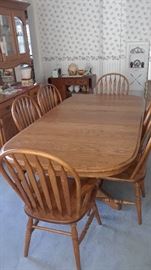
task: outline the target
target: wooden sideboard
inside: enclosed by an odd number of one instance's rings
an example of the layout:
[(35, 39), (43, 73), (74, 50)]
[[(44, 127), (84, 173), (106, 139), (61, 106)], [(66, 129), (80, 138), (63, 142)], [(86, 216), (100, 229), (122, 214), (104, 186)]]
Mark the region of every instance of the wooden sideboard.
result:
[(39, 86), (37, 83), (36, 85), (28, 87), (20, 87), (19, 90), (15, 91), (17, 92), (12, 94), (6, 95), (0, 94), (0, 148), (3, 144), (3, 143), (7, 141), (16, 134), (18, 133), (18, 131), (16, 127), (12, 118), (11, 111), (11, 107), (14, 100), (17, 96), (25, 94), (29, 95), (35, 99), (36, 99), (38, 88), (39, 90)]
[(61, 76), (57, 78), (48, 77), (48, 83), (50, 84), (54, 84), (60, 92), (62, 97), (62, 99), (64, 99), (70, 96), (71, 96), (71, 94), (68, 89), (69, 86), (74, 85), (85, 86), (86, 91), (83, 92), (85, 93), (89, 93), (93, 91), (91, 90), (95, 87), (96, 83), (96, 75), (94, 74), (89, 74), (91, 75), (77, 76), (72, 76), (64, 77), (66, 76)]

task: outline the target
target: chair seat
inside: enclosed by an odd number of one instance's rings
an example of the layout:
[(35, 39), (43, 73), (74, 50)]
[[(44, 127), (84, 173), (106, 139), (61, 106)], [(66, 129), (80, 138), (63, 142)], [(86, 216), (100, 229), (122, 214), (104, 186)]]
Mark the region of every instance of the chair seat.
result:
[[(41, 220), (52, 223), (60, 223), (67, 224), (71, 223), (76, 222), (82, 218), (90, 208), (90, 201), (91, 203), (93, 199), (95, 199), (97, 188), (95, 188), (96, 186), (97, 180), (93, 179), (81, 179), (81, 195), (83, 194), (84, 196), (86, 190), (90, 189), (89, 190), (91, 191), (91, 195), (89, 198), (88, 202), (83, 206), (85, 207), (81, 207), (81, 211), (77, 217), (76, 210), (76, 200), (77, 202), (76, 193), (76, 187), (74, 181), (73, 182), (71, 177), (69, 180), (70, 182), (69, 187), (70, 185), (71, 203), (71, 211), (72, 211), (71, 215), (69, 215), (66, 208), (65, 203), (63, 204), (64, 206), (62, 210), (63, 214), (61, 214), (58, 210), (55, 199), (54, 198), (52, 194), (51, 199), (52, 207), (53, 211), (51, 211), (45, 204), (46, 211), (45, 211), (39, 207), (39, 209), (32, 209), (32, 210), (26, 206), (25, 207), (25, 211), (27, 215), (39, 220)], [(59, 189), (60, 195), (62, 202), (65, 201), (63, 193), (60, 185)], [(49, 185), (50, 194), (52, 193), (51, 191), (51, 187)], [(93, 188), (95, 190), (92, 192)]]
[(136, 161), (132, 163), (126, 170), (119, 174), (115, 175), (112, 177), (103, 178), (106, 180), (118, 181), (123, 182), (121, 181), (126, 182), (132, 182), (130, 183), (140, 181), (145, 178), (146, 172), (146, 167), (142, 167), (144, 168), (138, 172), (140, 173), (134, 178), (136, 179), (134, 179), (131, 177), (137, 164), (137, 161)]

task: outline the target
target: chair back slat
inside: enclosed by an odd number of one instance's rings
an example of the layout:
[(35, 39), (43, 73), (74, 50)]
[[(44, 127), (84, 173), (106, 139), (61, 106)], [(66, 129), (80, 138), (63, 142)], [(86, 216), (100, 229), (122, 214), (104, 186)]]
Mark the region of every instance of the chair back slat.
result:
[(50, 84), (49, 85), (43, 86), (41, 86), (38, 92), (37, 97), (38, 103), (41, 109), (42, 114), (44, 114), (51, 110), (52, 109), (60, 103), (62, 102), (62, 100), (61, 95), (59, 91), (54, 85)]
[(117, 86), (117, 94), (120, 95), (121, 89), (121, 76), (119, 76)]
[(37, 156), (36, 155), (34, 161), (37, 173), (40, 179), (40, 183), (42, 190), (45, 203), (49, 210), (52, 210), (52, 205), (50, 196), (47, 184), (46, 176), (44, 170), (44, 169), (41, 164)]
[[(36, 208), (36, 204), (35, 200), (33, 196), (33, 194), (30, 183), (26, 178), (24, 170), (22, 168), (18, 162), (15, 156), (16, 155), (12, 155), (13, 160), (13, 164), (18, 174), (18, 177), (16, 178), (16, 182), (19, 177), (19, 179), (22, 184), (22, 187), (25, 192), (25, 195), (26, 193), (31, 204), (32, 208)], [(19, 185), (18, 187), (20, 186), (20, 182)]]
[[(113, 91), (112, 92), (114, 96), (116, 94), (116, 90), (117, 82), (116, 77), (115, 75), (113, 82)], [(111, 77), (111, 76), (110, 75), (110, 77)]]
[(108, 89), (108, 85), (107, 76), (104, 81), (103, 93), (107, 91)]
[(58, 158), (53, 156), (46, 153), (41, 152), (33, 150), (26, 149), (18, 150), (13, 149), (0, 154), (0, 161), (1, 171), (4, 176), (8, 182), (22, 199), (27, 207), (32, 211), (38, 213), (51, 213), (54, 217), (61, 218), (69, 217), (71, 219), (79, 216), (80, 212), (86, 205), (82, 202), (86, 202), (88, 197), (85, 196), (81, 198), (81, 186), (80, 179), (75, 170), (71, 168), (68, 164)]
[(127, 94), (126, 91), (126, 83), (124, 79), (122, 82), (121, 91), (124, 92), (122, 93), (126, 95)]
[(109, 73), (104, 75), (99, 78), (96, 84), (96, 86), (94, 90), (94, 93), (102, 94), (119, 95), (128, 95), (129, 91), (129, 82), (127, 78), (123, 75), (119, 73)]
[(1, 146), (5, 144), (4, 143), (6, 142), (5, 134), (2, 121), (0, 118), (0, 140)]
[(113, 86), (112, 85), (112, 79), (110, 75), (109, 80), (109, 86), (107, 90), (108, 92), (110, 88), (111, 90)]
[[(31, 100), (28, 100), (26, 97), (25, 99), (24, 112), (23, 111), (24, 115), (26, 115), (27, 127), (29, 125), (33, 122), (34, 122), (32, 113), (31, 104)], [(26, 113), (26, 109), (27, 107), (28, 114), (27, 115), (24, 113)]]
[[(25, 116), (24, 111), (24, 102), (22, 105), (22, 100), (19, 100), (21, 101), (17, 103), (16, 101), (16, 105), (14, 111), (13, 113), (12, 111), (12, 115), (15, 115), (13, 116), (14, 122), (17, 121), (16, 126), (17, 124), (19, 125), (18, 129), (20, 129), (20, 130), (29, 125), (28, 124), (28, 123)], [(16, 119), (18, 120), (15, 120)]]
[(60, 178), (58, 182), (57, 180), (57, 177), (54, 170), (51, 162), (49, 162), (48, 172), (49, 178), (50, 180), (51, 178), (51, 186), (54, 194), (54, 198), (57, 208), (60, 214), (61, 213), (62, 215), (63, 211), (62, 208), (62, 204), (59, 191), (59, 184)]
[[(4, 178), (5, 176), (9, 183), (17, 193), (23, 200), (28, 207), (32, 208), (31, 201), (30, 201), (26, 192), (23, 187), (21, 182), (17, 171), (13, 164), (6, 158), (4, 159), (5, 163), (5, 170), (3, 166), (2, 169), (3, 174), (4, 172)], [(11, 158), (11, 155), (8, 157)]]
[(48, 87), (49, 86), (42, 87), (42, 85), (39, 91), (37, 96), (38, 102), (42, 112), (43, 113), (47, 112), (53, 108), (52, 106), (52, 102), (51, 99), (52, 99), (50, 91)]
[(100, 84), (100, 88), (97, 88), (97, 92), (100, 94), (101, 93), (103, 93), (103, 80), (101, 80)]
[(39, 108), (35, 101), (29, 96), (27, 95), (22, 95), (15, 99), (12, 105), (11, 111), (13, 119), (18, 130), (20, 131), (25, 128), (31, 124), (36, 120), (41, 117), (41, 113)]
[(63, 166), (62, 168), (60, 177), (61, 181), (61, 182), (63, 193), (65, 204), (67, 211), (68, 215), (71, 215), (71, 203), (70, 205), (71, 197), (69, 187), (69, 186), (66, 181), (66, 176), (67, 178), (66, 171), (65, 173)]
[(36, 179), (34, 170), (33, 169), (29, 162), (27, 157), (25, 156), (27, 155), (23, 155), (23, 159), (25, 164), (26, 171), (28, 175), (29, 180), (30, 178), (30, 183), (33, 190), (33, 192), (35, 195), (36, 200), (40, 208), (44, 210), (45, 209), (43, 201), (43, 199), (39, 190), (38, 183), (38, 179)]
[(151, 103), (150, 103), (146, 110), (144, 114), (144, 118), (142, 130), (141, 143), (141, 144), (145, 144), (144, 143), (147, 139), (149, 136), (151, 132)]

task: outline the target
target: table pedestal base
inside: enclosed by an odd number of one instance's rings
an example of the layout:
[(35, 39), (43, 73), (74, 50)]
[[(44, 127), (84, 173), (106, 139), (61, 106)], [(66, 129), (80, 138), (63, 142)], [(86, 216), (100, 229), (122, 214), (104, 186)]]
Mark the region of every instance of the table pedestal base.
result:
[(96, 199), (99, 200), (100, 200), (108, 205), (114, 209), (119, 210), (121, 209), (121, 205), (122, 206), (120, 201), (115, 199), (111, 198), (111, 196), (101, 188), (101, 190), (100, 188), (97, 192)]

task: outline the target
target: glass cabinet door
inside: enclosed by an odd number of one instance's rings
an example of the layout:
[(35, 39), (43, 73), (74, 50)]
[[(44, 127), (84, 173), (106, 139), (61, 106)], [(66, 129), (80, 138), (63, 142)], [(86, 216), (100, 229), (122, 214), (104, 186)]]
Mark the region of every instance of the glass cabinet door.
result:
[(10, 17), (6, 15), (0, 15), (0, 48), (1, 54), (5, 56), (6, 57), (8, 57), (14, 54), (15, 53), (13, 39), (11, 25), (10, 21)]
[[(0, 68), (13, 68), (19, 65), (20, 64), (25, 64), (23, 63), (29, 64), (31, 63), (28, 44), (26, 28), (26, 18), (27, 20), (26, 10), (29, 5), (28, 3), (20, 1), (10, 1), (0, 0)], [(6, 4), (6, 8), (5, 5), (3, 8), (3, 3)], [(7, 3), (5, 2), (9, 2), (7, 7)], [(14, 8), (14, 4), (15, 6), (17, 8)]]
[(22, 54), (26, 53), (25, 39), (24, 37), (23, 24), (22, 20), (18, 17), (14, 17), (16, 32), (18, 45), (19, 53)]

